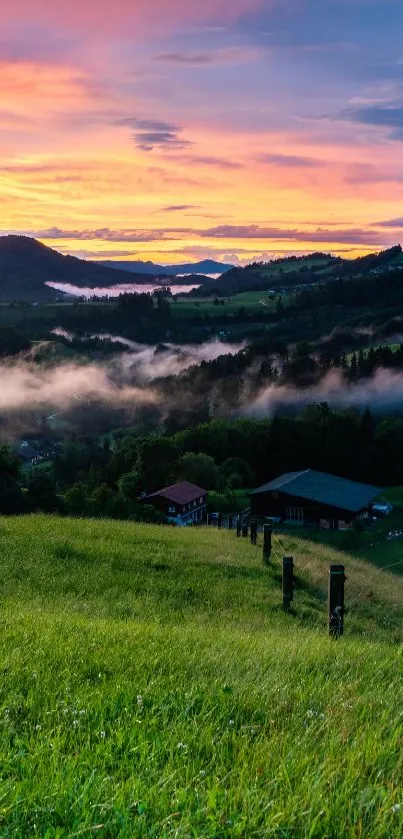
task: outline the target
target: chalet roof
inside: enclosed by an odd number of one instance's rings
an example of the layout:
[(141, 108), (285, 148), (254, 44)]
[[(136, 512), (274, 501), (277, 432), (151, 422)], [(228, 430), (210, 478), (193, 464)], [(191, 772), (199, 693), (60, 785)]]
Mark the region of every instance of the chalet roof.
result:
[(287, 473), (255, 490), (251, 495), (258, 495), (273, 491), (278, 491), (288, 495), (305, 499), (350, 512), (358, 512), (366, 508), (370, 502), (379, 496), (382, 490), (377, 487), (349, 480), (313, 470), (309, 469), (303, 471)]
[(163, 497), (170, 501), (183, 505), (187, 504), (199, 499), (207, 494), (207, 490), (200, 487), (189, 482), (184, 481), (159, 490), (147, 496), (148, 500), (155, 497)]

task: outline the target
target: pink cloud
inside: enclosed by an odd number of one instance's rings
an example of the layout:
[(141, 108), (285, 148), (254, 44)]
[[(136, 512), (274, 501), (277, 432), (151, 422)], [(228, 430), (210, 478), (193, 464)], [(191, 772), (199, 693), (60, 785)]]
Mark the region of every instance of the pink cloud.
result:
[[(35, 19), (36, 24), (39, 20), (49, 23), (60, 23), (69, 28), (89, 29), (94, 33), (105, 30), (108, 35), (112, 31), (122, 31), (131, 35), (135, 34), (138, 28), (155, 30), (180, 24), (191, 25), (226, 22), (237, 19), (241, 15), (263, 6), (264, 0), (206, 0), (202, 3), (194, 3), (187, 0), (117, 0), (112, 4), (107, 0), (97, 0), (96, 7), (91, 3), (84, 3), (80, 0), (72, 0), (68, 3), (63, 0), (55, 0), (51, 3), (47, 0), (16, 0), (11, 4), (6, 4), (6, 8), (2, 9), (2, 25), (21, 19), (26, 20)], [(127, 29), (133, 25), (132, 33)]]

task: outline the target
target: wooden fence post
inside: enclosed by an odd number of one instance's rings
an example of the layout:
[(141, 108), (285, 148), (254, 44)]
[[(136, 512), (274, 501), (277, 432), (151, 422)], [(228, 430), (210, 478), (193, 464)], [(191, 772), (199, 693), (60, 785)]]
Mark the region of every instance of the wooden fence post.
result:
[(250, 523), (250, 540), (252, 545), (256, 545), (257, 541), (257, 530), (258, 524), (256, 519), (252, 519)]
[(222, 525), (222, 513), (220, 512), (219, 511), (217, 519), (217, 523), (218, 529), (221, 529)]
[(248, 523), (248, 519), (244, 519), (242, 525), (242, 537), (247, 538), (248, 536), (249, 527)]
[(233, 515), (230, 513), (228, 517), (228, 529), (230, 532), (233, 528)]
[(343, 635), (344, 629), (344, 589), (346, 577), (344, 565), (340, 564), (331, 564), (329, 575), (328, 608), (328, 626), (330, 638), (338, 638)]
[(264, 533), (263, 556), (263, 561), (265, 565), (269, 565), (270, 561), (272, 544), (272, 529), (270, 525), (264, 525)]
[(237, 517), (237, 536), (238, 538), (241, 536), (242, 528), (242, 524), (241, 517), (239, 514)]
[(283, 592), (283, 606), (286, 611), (290, 610), (290, 605), (293, 600), (294, 582), (294, 562), (293, 557), (283, 557), (283, 572), (282, 576)]

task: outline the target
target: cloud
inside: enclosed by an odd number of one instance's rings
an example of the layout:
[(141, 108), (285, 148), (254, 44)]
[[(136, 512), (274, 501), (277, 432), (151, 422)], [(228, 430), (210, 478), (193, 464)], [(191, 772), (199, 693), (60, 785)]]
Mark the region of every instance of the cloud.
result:
[(400, 102), (389, 102), (349, 108), (343, 111), (341, 115), (341, 119), (370, 126), (389, 129), (389, 138), (399, 141), (403, 139), (403, 104)]
[(171, 64), (197, 66), (201, 66), (221, 64), (238, 64), (247, 61), (253, 61), (260, 57), (261, 51), (256, 48), (234, 47), (224, 47), (224, 48), (212, 50), (204, 52), (177, 52), (165, 53), (154, 56), (153, 60), (159, 62)]
[(398, 217), (393, 219), (382, 221), (374, 223), (373, 227), (379, 227), (389, 229), (403, 229), (403, 217)]
[(239, 19), (245, 13), (251, 13), (262, 5), (263, 0), (205, 0), (201, 3), (195, 3), (188, 0), (133, 0), (117, 0), (113, 3), (108, 0), (97, 0), (95, 15), (93, 3), (84, 3), (80, 0), (51, 0), (14, 0), (13, 4), (6, 2), (2, 8), (2, 28), (16, 20), (26, 22), (27, 26), (56, 25), (66, 31), (89, 31), (92, 39), (96, 36), (102, 34), (108, 37), (116, 33), (127, 35), (147, 31), (162, 31), (177, 30), (178, 26), (206, 24), (216, 26)]
[(180, 162), (192, 165), (199, 166), (214, 167), (226, 170), (237, 170), (243, 168), (243, 164), (237, 161), (216, 156), (210, 155), (184, 154), (179, 157)]
[(312, 230), (283, 229), (275, 227), (261, 227), (255, 223), (250, 225), (223, 225), (200, 231), (200, 235), (207, 238), (238, 239), (254, 239), (300, 241), (329, 243), (334, 242), (356, 244), (375, 243), (379, 235), (375, 231), (360, 229), (335, 230), (319, 228)]
[(273, 154), (265, 153), (260, 155), (257, 159), (258, 162), (274, 166), (288, 168), (315, 168), (323, 165), (322, 161), (314, 158), (295, 155)]
[(124, 118), (116, 122), (116, 125), (127, 126), (133, 129), (133, 139), (136, 147), (140, 150), (150, 152), (156, 147), (163, 148), (182, 149), (192, 145), (191, 141), (187, 140), (180, 136), (181, 128), (173, 123), (151, 119)]
[(193, 209), (197, 209), (198, 205), (187, 204), (184, 204), (180, 205), (172, 205), (164, 207), (163, 207), (158, 211), (161, 212), (176, 212), (188, 210)]
[(35, 238), (49, 240), (72, 240), (87, 241), (98, 240), (114, 242), (142, 243), (162, 240), (167, 238), (164, 231), (142, 230), (112, 230), (109, 228), (103, 228), (92, 230), (63, 230), (56, 227), (32, 232), (24, 235), (31, 235)]

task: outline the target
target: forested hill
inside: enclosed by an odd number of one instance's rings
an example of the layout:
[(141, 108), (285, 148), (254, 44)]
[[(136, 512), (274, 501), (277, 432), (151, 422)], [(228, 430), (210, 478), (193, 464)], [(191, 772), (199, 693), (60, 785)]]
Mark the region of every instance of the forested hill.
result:
[(243, 292), (285, 288), (331, 282), (338, 279), (369, 276), (403, 267), (403, 255), (401, 246), (398, 245), (390, 249), (353, 260), (342, 259), (325, 253), (314, 253), (307, 256), (275, 260), (268, 263), (254, 263), (243, 268), (233, 268), (217, 280), (204, 285), (202, 289), (193, 291), (192, 296), (225, 296)]
[(48, 282), (68, 283), (82, 287), (106, 287), (123, 283), (150, 282), (146, 275), (122, 272), (118, 273), (114, 270), (89, 261), (81, 260), (71, 256), (65, 256), (29, 237), (11, 235), (0, 237), (0, 301), (16, 301), (39, 302), (56, 299), (56, 292), (44, 284)]

